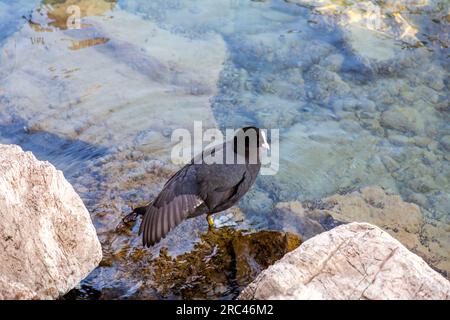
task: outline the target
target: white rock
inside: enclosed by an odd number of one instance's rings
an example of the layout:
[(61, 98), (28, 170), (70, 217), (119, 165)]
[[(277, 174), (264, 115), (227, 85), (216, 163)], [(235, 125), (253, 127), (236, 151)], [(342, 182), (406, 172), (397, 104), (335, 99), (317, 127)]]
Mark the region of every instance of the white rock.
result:
[(0, 295), (0, 299), (47, 299), (56, 298), (70, 290), (91, 272), (98, 264), (102, 257), (102, 250), (89, 214), (82, 201), (60, 171), (56, 170), (50, 163), (39, 161), (29, 152), (23, 152), (20, 147), (11, 145), (0, 145)]
[(419, 257), (409, 251), (399, 242), (377, 227), (366, 223), (350, 223), (321, 234), (303, 243), (299, 248), (287, 254), (279, 261), (260, 274), (240, 295), (239, 299), (450, 299), (450, 282), (431, 268)]

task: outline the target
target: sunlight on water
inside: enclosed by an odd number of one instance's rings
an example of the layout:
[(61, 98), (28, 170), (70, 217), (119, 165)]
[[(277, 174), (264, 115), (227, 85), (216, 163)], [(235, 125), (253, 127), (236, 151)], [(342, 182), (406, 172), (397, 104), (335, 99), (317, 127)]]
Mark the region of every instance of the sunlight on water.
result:
[[(439, 231), (426, 245), (432, 265), (442, 271), (450, 271), (449, 250), (450, 201), (449, 30), (450, 17), (448, 2), (429, 0), (376, 1), (288, 0), (259, 1), (241, 0), (193, 1), (171, 0), (97, 0), (0, 1), (0, 143), (14, 143), (34, 152), (38, 158), (48, 160), (61, 170), (79, 193), (90, 211), (103, 246), (105, 259), (84, 283), (75, 297), (98, 297), (169, 298), (184, 297), (179, 287), (160, 296), (157, 289), (171, 281), (152, 277), (142, 267), (142, 257), (154, 258), (164, 246), (174, 255), (188, 254), (206, 233), (204, 218), (187, 221), (153, 249), (140, 249), (136, 224), (131, 232), (115, 230), (121, 219), (133, 206), (153, 198), (177, 166), (170, 163), (171, 133), (174, 128), (192, 129), (193, 121), (201, 121), (208, 127), (235, 128), (250, 124), (280, 129), (280, 172), (274, 176), (262, 176), (234, 212), (240, 227), (251, 230), (291, 228), (270, 218), (274, 208), (281, 201), (313, 201), (338, 193), (345, 193), (366, 186), (380, 186), (420, 206), (426, 225)], [(203, 288), (206, 297), (233, 298), (236, 288), (223, 283), (223, 288)]]

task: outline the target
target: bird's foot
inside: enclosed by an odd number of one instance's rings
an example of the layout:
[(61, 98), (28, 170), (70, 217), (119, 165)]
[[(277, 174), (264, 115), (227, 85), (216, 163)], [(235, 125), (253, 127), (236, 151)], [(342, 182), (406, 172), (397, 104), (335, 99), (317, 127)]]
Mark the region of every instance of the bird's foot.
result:
[(209, 229), (211, 229), (215, 228), (214, 220), (213, 219), (211, 214), (208, 214), (207, 216), (208, 226), (209, 224)]
[(145, 214), (146, 210), (147, 210), (147, 206), (142, 206), (144, 207), (138, 207), (133, 209), (133, 211), (128, 214), (124, 217), (123, 217), (121, 222), (117, 227), (117, 229), (120, 229), (128, 227), (136, 222), (138, 216), (141, 215)]
[(134, 211), (132, 211), (132, 212), (128, 214), (124, 217), (122, 218), (122, 222), (124, 225), (128, 225), (136, 221), (139, 214)]
[(121, 233), (123, 232), (128, 233), (134, 224), (137, 219), (137, 215), (138, 216), (134, 211), (128, 214), (124, 217), (122, 219), (118, 224), (116, 227), (116, 231)]

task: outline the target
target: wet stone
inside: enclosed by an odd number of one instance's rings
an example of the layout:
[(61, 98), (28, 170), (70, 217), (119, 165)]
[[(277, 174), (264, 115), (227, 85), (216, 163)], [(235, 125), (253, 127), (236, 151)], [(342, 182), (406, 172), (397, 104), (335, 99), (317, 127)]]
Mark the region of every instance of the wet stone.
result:
[(217, 296), (224, 298), (233, 298), (264, 269), (278, 260), (286, 253), (293, 250), (300, 245), (300, 238), (294, 234), (274, 231), (263, 231), (247, 234), (243, 231), (225, 227), (218, 229), (211, 230), (201, 236), (200, 242), (195, 245), (192, 251), (172, 258), (165, 249), (161, 250), (158, 258), (149, 262), (148, 270), (157, 282), (149, 281), (145, 284), (150, 286), (155, 285), (161, 297), (169, 298), (176, 296), (185, 299), (195, 299)]

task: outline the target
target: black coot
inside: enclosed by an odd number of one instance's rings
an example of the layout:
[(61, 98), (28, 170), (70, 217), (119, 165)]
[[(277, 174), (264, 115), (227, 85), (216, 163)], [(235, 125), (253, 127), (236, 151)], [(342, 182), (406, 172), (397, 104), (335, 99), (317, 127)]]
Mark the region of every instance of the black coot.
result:
[[(144, 208), (138, 208), (135, 212), (145, 212), (138, 232), (143, 235), (143, 246), (150, 246), (160, 241), (172, 229), (185, 219), (195, 217), (202, 214), (207, 214), (208, 222), (212, 227), (211, 214), (225, 210), (233, 206), (247, 192), (254, 182), (260, 170), (261, 165), (259, 152), (259, 148), (269, 148), (264, 132), (256, 127), (245, 127), (237, 131), (233, 140), (228, 141), (218, 146), (205, 150), (171, 177), (166, 183), (160, 193), (152, 203)], [(208, 157), (223, 158), (223, 164), (207, 162)], [(232, 164), (224, 161), (231, 158), (235, 160)], [(198, 157), (205, 161), (198, 162)]]

